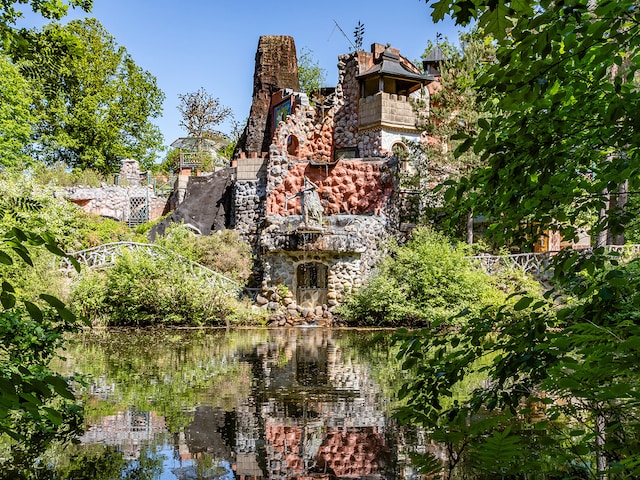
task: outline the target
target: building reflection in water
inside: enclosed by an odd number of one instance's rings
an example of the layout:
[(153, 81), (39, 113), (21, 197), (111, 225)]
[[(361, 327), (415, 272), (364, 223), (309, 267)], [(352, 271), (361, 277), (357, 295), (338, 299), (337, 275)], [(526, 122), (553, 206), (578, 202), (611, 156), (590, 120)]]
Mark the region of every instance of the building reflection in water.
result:
[[(398, 464), (398, 429), (389, 425), (388, 404), (379, 387), (372, 379), (370, 368), (345, 356), (333, 338), (334, 332), (326, 329), (295, 329), (275, 332), (268, 341), (237, 352), (237, 361), (250, 365), (253, 379), (250, 396), (237, 399), (234, 409), (229, 411), (203, 404), (194, 406), (190, 423), (173, 436), (174, 456), (181, 464), (173, 471), (177, 478), (202, 478), (186, 472), (185, 462), (197, 462), (205, 456), (226, 462), (236, 479), (312, 479), (355, 478), (377, 479), (402, 478), (403, 474)], [(133, 410), (105, 417), (99, 423), (91, 426), (81, 442), (119, 445), (127, 458), (136, 459), (142, 447), (151, 444), (160, 433), (169, 438), (164, 419), (152, 413)]]

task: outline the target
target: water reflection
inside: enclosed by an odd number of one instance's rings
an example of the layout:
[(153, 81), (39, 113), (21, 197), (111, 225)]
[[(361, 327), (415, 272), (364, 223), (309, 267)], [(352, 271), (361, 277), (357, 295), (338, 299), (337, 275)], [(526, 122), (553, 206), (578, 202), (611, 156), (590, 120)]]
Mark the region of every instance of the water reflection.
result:
[(84, 399), (87, 410), (87, 428), (79, 449), (99, 445), (113, 448), (120, 453), (128, 469), (146, 464), (159, 469), (147, 472), (142, 478), (182, 479), (208, 479), (363, 478), (372, 479), (403, 478), (404, 435), (388, 417), (395, 371), (384, 340), (371, 344), (374, 332), (319, 329), (291, 329), (287, 330), (245, 330), (230, 332), (221, 331), (117, 332), (82, 337), (67, 353), (67, 360), (60, 370), (85, 373), (88, 382)]

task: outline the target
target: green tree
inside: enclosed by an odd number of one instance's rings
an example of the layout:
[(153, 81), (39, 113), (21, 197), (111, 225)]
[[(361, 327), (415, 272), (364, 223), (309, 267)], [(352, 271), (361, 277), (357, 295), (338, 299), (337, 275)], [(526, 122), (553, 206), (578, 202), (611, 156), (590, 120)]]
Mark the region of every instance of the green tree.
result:
[(305, 93), (310, 96), (314, 93), (318, 92), (320, 88), (324, 86), (325, 82), (325, 70), (321, 68), (319, 64), (313, 57), (313, 52), (304, 46), (298, 59), (298, 75), (301, 92)]
[[(466, 453), (479, 459), (477, 475), (545, 478), (540, 465), (554, 464), (573, 478), (638, 478), (640, 461), (639, 434), (640, 377), (636, 374), (638, 326), (638, 260), (627, 261), (598, 248), (588, 255), (570, 251), (556, 257), (554, 273), (556, 287), (547, 294), (557, 302), (553, 305), (524, 296), (513, 307), (477, 316), (461, 328), (450, 328), (445, 322), (403, 338), (402, 349), (407, 367), (416, 365), (416, 379), (403, 390), (407, 405), (400, 415), (428, 426), (453, 446), (450, 465)], [(640, 180), (637, 127), (640, 14), (636, 0), (579, 2), (439, 0), (433, 4), (433, 19), (440, 20), (449, 12), (462, 24), (474, 21), (497, 40), (496, 62), (477, 81), (487, 98), (486, 107), (489, 118), (479, 120), (477, 134), (464, 141), (458, 152), (471, 148), (488, 164), (455, 182), (445, 193), (446, 200), (457, 201), (460, 216), (471, 209), (485, 213), (491, 220), (495, 238), (527, 245), (548, 229), (558, 229), (565, 238), (572, 239), (581, 225), (589, 225), (593, 237), (606, 230), (622, 234), (630, 217), (624, 208), (612, 208), (609, 194), (628, 181), (630, 192), (636, 191)], [(522, 461), (506, 465), (500, 473), (488, 467), (498, 447), (512, 451)], [(476, 372), (487, 376), (485, 382), (455, 398), (463, 381)], [(525, 440), (540, 431), (554, 432), (554, 438), (535, 447)], [(520, 432), (506, 426), (517, 416), (526, 422)], [(557, 421), (564, 421), (568, 429), (557, 429)], [(485, 411), (498, 412), (494, 418), (487, 418)]]
[(14, 166), (21, 166), (29, 159), (24, 153), (25, 146), (29, 141), (33, 117), (29, 109), (31, 102), (29, 84), (23, 77), (17, 67), (5, 56), (0, 54), (0, 166), (4, 168)]
[(39, 33), (33, 33), (27, 52), (14, 48), (14, 53), (23, 61), (25, 73), (32, 77), (34, 86), (38, 89), (35, 108), (38, 116), (33, 155), (49, 163), (62, 161), (73, 168), (93, 168), (104, 173), (111, 173), (117, 171), (123, 158), (136, 158), (146, 169), (152, 165), (162, 140), (158, 127), (151, 120), (159, 116), (164, 95), (157, 86), (155, 78), (148, 72), (137, 66), (124, 47), (118, 46), (115, 40), (95, 18), (69, 22), (66, 26), (51, 23)]
[(20, 4), (29, 4), (33, 12), (39, 13), (45, 18), (53, 20), (59, 20), (66, 15), (70, 6), (73, 8), (80, 8), (86, 12), (90, 11), (93, 4), (93, 0), (70, 0), (66, 2), (59, 0), (3, 0), (0, 6), (0, 42), (6, 46), (12, 42), (20, 41), (24, 39), (21, 32), (16, 30), (13, 26), (18, 18), (22, 17), (22, 11), (18, 9)]
[[(459, 44), (455, 45), (447, 40), (436, 45), (429, 45), (422, 58), (426, 58), (436, 47), (445, 52), (445, 59), (439, 64), (440, 78), (429, 101), (428, 115), (420, 114), (417, 126), (428, 136), (429, 141), (421, 145), (418, 154), (413, 156), (414, 167), (411, 171), (407, 182), (423, 194), (432, 194), (425, 188), (421, 188), (426, 184), (436, 182), (444, 177), (455, 178), (466, 175), (484, 163), (479, 155), (470, 149), (457, 154), (453, 154), (466, 137), (477, 130), (479, 119), (487, 116), (482, 110), (482, 100), (475, 86), (475, 79), (490, 65), (495, 62), (495, 48), (490, 37), (484, 37), (480, 31), (475, 30), (460, 35)], [(464, 222), (466, 226), (466, 240), (469, 244), (473, 243), (473, 210), (469, 210)], [(422, 108), (418, 112), (426, 110)]]

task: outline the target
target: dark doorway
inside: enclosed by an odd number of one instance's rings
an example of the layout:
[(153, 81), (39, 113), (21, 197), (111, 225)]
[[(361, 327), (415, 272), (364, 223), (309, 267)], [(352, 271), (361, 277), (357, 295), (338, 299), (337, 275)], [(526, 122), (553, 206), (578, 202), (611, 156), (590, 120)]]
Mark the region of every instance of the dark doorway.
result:
[(325, 304), (327, 301), (327, 287), (328, 267), (324, 264), (317, 262), (310, 262), (298, 265), (296, 275), (297, 290), (296, 295), (296, 299), (299, 306), (311, 308)]

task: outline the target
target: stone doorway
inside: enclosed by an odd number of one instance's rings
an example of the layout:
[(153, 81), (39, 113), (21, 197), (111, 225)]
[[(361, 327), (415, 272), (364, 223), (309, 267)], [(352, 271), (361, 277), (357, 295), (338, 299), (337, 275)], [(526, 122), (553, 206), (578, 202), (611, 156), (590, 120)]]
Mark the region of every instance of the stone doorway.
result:
[(297, 266), (296, 275), (296, 301), (298, 305), (304, 308), (313, 308), (327, 303), (327, 287), (328, 269), (327, 265), (317, 262), (303, 263)]

